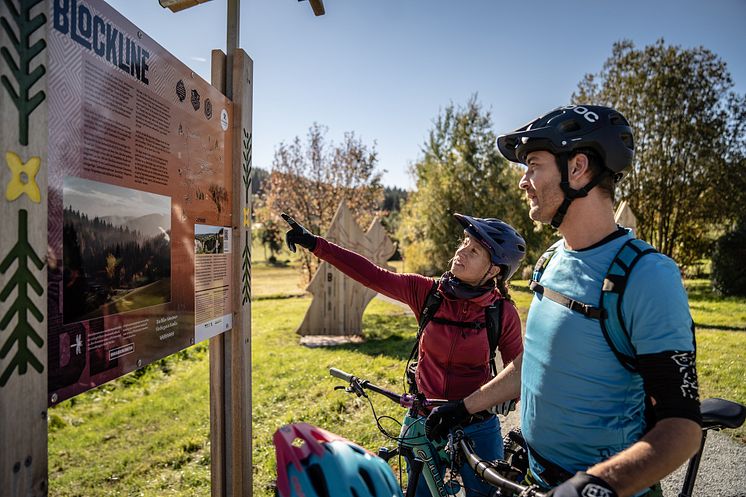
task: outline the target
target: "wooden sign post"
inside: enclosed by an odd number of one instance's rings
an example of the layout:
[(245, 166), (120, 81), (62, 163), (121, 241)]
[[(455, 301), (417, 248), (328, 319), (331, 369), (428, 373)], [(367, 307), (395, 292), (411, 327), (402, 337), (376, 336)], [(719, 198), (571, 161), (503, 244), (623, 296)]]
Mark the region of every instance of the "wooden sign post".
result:
[[(315, 296), (297, 332), (301, 336), (316, 335), (353, 336), (362, 334), (362, 315), (367, 305), (377, 293), (346, 276), (327, 262), (323, 261), (306, 289)], [(336, 212), (326, 237), (330, 241), (361, 254), (378, 265), (390, 269), (386, 263), (396, 250), (395, 246), (386, 233), (379, 219), (374, 219), (366, 233), (359, 227), (346, 203), (342, 200)]]
[(47, 266), (47, 83), (47, 2), (39, 0), (22, 0), (0, 4), (0, 45), (2, 49), (0, 101), (0, 139), (3, 163), (0, 167), (0, 218), (2, 222), (0, 241), (0, 494), (10, 497), (42, 496), (47, 495)]
[[(233, 190), (232, 227), (235, 246), (231, 248), (233, 256), (233, 329), (210, 340), (210, 392), (212, 497), (252, 496), (251, 377), (251, 230), (252, 131), (253, 83), (253, 62), (243, 50), (236, 48), (231, 61), (222, 51), (214, 50), (212, 56), (212, 84), (232, 98), (234, 106), (233, 135)], [(232, 75), (231, 91), (226, 93), (227, 73)], [(227, 64), (232, 64), (232, 71), (227, 71)]]

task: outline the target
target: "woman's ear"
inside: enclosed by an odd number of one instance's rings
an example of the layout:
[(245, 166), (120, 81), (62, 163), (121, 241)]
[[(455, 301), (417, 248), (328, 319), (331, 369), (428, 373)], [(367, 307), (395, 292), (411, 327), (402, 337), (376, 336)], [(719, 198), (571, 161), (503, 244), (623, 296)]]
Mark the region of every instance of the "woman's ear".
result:
[(494, 278), (498, 276), (501, 272), (501, 270), (500, 266), (496, 265), (493, 264), (489, 273), (488, 274), (490, 275), (489, 278)]

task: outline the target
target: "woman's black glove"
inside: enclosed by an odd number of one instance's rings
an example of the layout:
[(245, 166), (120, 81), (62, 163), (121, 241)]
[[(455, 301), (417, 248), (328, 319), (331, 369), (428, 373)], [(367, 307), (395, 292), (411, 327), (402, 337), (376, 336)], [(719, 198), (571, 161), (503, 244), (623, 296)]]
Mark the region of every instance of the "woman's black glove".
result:
[(616, 492), (612, 489), (610, 485), (602, 479), (584, 472), (578, 472), (572, 477), (548, 492), (545, 497), (583, 497), (587, 496), (602, 497), (618, 497)]
[(465, 422), (471, 416), (466, 408), (463, 399), (434, 408), (427, 418), (425, 424), (425, 433), (428, 438), (437, 442), (445, 440), (450, 429)]
[(305, 228), (295, 221), (292, 217), (285, 213), (280, 214), (284, 220), (290, 225), (291, 229), (286, 232), (286, 243), (288, 247), (292, 252), (296, 252), (296, 244), (301, 246), (311, 251), (315, 249), (317, 242), (317, 237), (311, 233)]

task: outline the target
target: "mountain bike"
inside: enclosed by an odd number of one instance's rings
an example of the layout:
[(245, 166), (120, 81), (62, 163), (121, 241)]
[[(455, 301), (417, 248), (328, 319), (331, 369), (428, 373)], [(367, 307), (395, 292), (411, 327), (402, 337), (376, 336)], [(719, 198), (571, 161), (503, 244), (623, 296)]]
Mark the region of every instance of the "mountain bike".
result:
[[(401, 394), (383, 388), (363, 379), (335, 368), (330, 368), (331, 375), (348, 383), (348, 386), (334, 387), (367, 399), (370, 403), (379, 431), (397, 443), (395, 448), (380, 448), (377, 455), (387, 461), (398, 455), (406, 460), (409, 471), (405, 497), (414, 497), (417, 485), (422, 474), (432, 497), (463, 497), (464, 490), (460, 477), (460, 469), (464, 461), (477, 476), (491, 485), (496, 490), (490, 495), (496, 497), (543, 497), (544, 493), (536, 486), (524, 486), (504, 475), (515, 475), (520, 472), (507, 461), (490, 461), (482, 459), (473, 449), (470, 440), (461, 427), (452, 430), (446, 442), (438, 444), (428, 439), (424, 433), (424, 417), (421, 413), (450, 401), (439, 399), (427, 399), (422, 396), (405, 393)], [(371, 391), (383, 396), (409, 410), (408, 411), (398, 436), (388, 433), (381, 424), (366, 391)], [(403, 480), (400, 463), (400, 484)]]
[[(441, 399), (427, 399), (421, 396), (409, 394), (399, 394), (376, 385), (371, 382), (335, 368), (330, 368), (331, 375), (348, 383), (348, 386), (334, 387), (367, 399), (371, 405), (378, 429), (387, 437), (397, 442), (395, 449), (381, 448), (377, 454), (387, 461), (398, 455), (405, 458), (410, 469), (405, 497), (414, 497), (420, 474), (424, 475), (430, 494), (434, 497), (461, 496), (463, 488), (459, 480), (459, 469), (465, 461), (474, 473), (496, 489), (490, 497), (541, 497), (545, 494), (536, 486), (525, 486), (515, 481), (522, 470), (506, 460), (491, 461), (484, 460), (475, 453), (468, 438), (460, 427), (453, 429), (445, 444), (436, 445), (424, 436), (424, 418), (418, 413), (449, 402)], [(708, 432), (741, 427), (746, 417), (746, 407), (738, 403), (718, 398), (712, 398), (701, 401), (702, 427), (702, 438), (699, 451), (690, 459), (679, 497), (692, 497), (693, 490)], [(379, 394), (409, 410), (398, 436), (391, 436), (381, 425), (366, 390)], [(515, 455), (514, 442), (510, 448), (509, 434), (505, 438), (507, 454)], [(414, 428), (419, 428), (413, 436)], [(402, 479), (400, 468), (400, 484)]]

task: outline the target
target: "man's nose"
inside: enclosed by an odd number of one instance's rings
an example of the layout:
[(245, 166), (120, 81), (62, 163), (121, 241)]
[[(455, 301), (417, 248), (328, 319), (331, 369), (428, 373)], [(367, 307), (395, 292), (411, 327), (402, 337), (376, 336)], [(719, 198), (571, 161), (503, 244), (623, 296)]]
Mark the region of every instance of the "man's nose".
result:
[(519, 188), (523, 190), (525, 190), (528, 188), (529, 184), (527, 177), (527, 173), (524, 173), (521, 178), (519, 182)]

